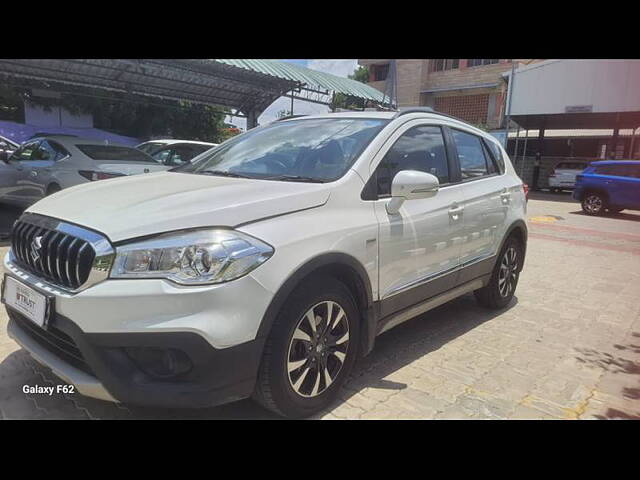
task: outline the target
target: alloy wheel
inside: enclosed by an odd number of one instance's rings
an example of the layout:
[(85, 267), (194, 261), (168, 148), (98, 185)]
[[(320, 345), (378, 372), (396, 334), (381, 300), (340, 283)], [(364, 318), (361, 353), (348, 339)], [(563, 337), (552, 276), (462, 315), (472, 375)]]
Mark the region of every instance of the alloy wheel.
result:
[(290, 384), (295, 392), (304, 397), (315, 397), (323, 393), (335, 380), (342, 368), (347, 354), (349, 343), (349, 326), (348, 319), (344, 310), (338, 303), (331, 301), (323, 301), (311, 307), (299, 321), (293, 333), (289, 346), (287, 357), (287, 372)]
[(498, 279), (498, 286), (500, 294), (503, 298), (507, 297), (514, 291), (517, 281), (518, 274), (517, 251), (512, 245), (505, 253), (501, 261)]
[(588, 195), (584, 202), (584, 206), (587, 211), (594, 214), (600, 212), (603, 207), (603, 202), (601, 198), (597, 195)]

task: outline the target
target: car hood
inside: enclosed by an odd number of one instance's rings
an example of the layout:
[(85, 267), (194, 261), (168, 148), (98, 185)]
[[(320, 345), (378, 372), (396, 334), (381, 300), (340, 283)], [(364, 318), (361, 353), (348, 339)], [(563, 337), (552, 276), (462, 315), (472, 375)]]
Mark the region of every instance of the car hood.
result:
[(189, 228), (209, 226), (221, 226), (232, 227), (249, 222), (323, 205), (328, 199), (330, 190), (328, 185), (322, 184), (231, 178), (171, 172), (160, 172), (88, 183), (69, 188), (47, 197), (31, 206), (27, 211), (60, 219), (94, 229), (106, 235), (114, 242), (146, 235)]

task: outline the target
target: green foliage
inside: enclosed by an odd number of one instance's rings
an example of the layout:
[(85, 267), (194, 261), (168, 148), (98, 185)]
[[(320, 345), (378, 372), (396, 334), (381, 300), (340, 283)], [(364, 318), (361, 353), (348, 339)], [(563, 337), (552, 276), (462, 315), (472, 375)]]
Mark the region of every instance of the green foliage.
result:
[[(351, 97), (341, 93), (336, 93), (334, 96), (330, 105), (330, 109), (334, 111), (337, 109), (356, 109), (360, 110), (366, 108), (367, 104), (367, 101), (363, 99), (355, 97)], [(367, 67), (360, 65), (348, 78), (358, 81), (362, 83), (367, 83), (369, 79), (369, 72)]]
[(362, 83), (368, 83), (369, 79), (369, 72), (367, 67), (365, 66), (359, 65), (352, 75), (349, 75), (349, 78), (358, 81)]

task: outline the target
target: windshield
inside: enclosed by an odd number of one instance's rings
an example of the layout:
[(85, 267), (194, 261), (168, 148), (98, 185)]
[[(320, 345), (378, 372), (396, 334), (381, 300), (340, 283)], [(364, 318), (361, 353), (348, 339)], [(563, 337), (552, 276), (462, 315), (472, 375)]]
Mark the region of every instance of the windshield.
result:
[(76, 147), (93, 160), (98, 160), (129, 161), (149, 163), (158, 163), (146, 154), (136, 149), (127, 147), (102, 145), (88, 145), (76, 145)]
[(332, 181), (341, 177), (353, 164), (358, 156), (388, 121), (383, 119), (355, 118), (322, 118), (320, 119), (305, 119), (274, 123), (248, 132), (226, 142), (210, 152), (200, 155), (195, 162), (173, 170), (179, 172), (276, 180), (320, 182)]

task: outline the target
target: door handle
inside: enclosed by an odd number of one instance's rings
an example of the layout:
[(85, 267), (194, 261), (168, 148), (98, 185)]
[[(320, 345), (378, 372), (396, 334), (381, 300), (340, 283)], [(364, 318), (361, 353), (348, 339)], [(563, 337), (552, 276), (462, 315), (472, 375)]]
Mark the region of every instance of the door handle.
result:
[(452, 220), (457, 221), (461, 216), (463, 212), (464, 208), (465, 207), (460, 206), (458, 207), (451, 207), (449, 210), (449, 215)]

